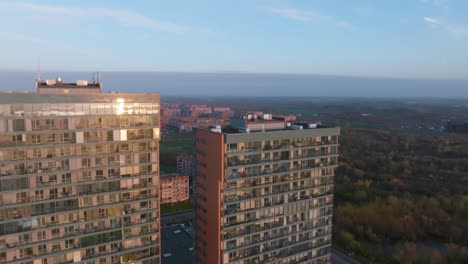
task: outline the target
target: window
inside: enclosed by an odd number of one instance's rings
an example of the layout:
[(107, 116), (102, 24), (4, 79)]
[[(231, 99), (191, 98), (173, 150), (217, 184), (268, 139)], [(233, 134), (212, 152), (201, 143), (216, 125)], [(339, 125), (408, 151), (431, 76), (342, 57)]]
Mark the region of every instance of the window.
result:
[(120, 147), (121, 151), (129, 151), (129, 144), (121, 144)]
[(33, 158), (41, 158), (42, 156), (42, 154), (41, 149), (33, 149)]
[(89, 154), (90, 150), (88, 146), (81, 146), (81, 154)]
[(49, 178), (49, 182), (52, 183), (57, 182), (57, 175), (50, 175)]
[(56, 228), (57, 229), (52, 229), (51, 233), (52, 231), (52, 237), (56, 237), (60, 235), (60, 229)]
[(41, 253), (45, 253), (47, 252), (47, 248), (45, 244), (41, 244), (43, 245), (39, 245), (38, 248), (38, 252)]
[(32, 248), (21, 248), (20, 251), (20, 258), (28, 257), (32, 256)]
[(25, 151), (13, 151), (13, 159), (23, 159), (25, 157), (24, 152)]
[(105, 209), (101, 208), (99, 208), (98, 211), (100, 217), (106, 217)]
[(55, 142), (55, 134), (51, 133), (52, 134), (48, 134), (48, 137), (47, 142), (51, 143)]
[(42, 190), (36, 190), (35, 193), (35, 197), (38, 199), (44, 199), (44, 191)]
[(58, 193), (57, 188), (52, 188), (54, 189), (50, 189), (49, 192), (49, 197), (50, 199), (54, 199), (58, 198), (58, 194), (56, 193)]
[(39, 144), (41, 141), (41, 136), (39, 135), (32, 135), (32, 143), (35, 144)]
[(70, 169), (69, 168), (69, 160), (62, 160), (61, 163), (61, 169), (66, 170)]
[(74, 239), (68, 239), (70, 240), (66, 240), (65, 243), (65, 248), (73, 248), (74, 246)]
[(70, 148), (61, 148), (60, 151), (62, 156), (69, 155), (70, 155)]
[(132, 164), (132, 155), (125, 155), (125, 163), (128, 164)]
[(46, 238), (46, 231), (39, 231), (41, 232), (37, 232), (37, 236), (38, 240), (45, 240)]
[[(65, 235), (69, 235), (74, 234), (74, 228), (73, 226), (69, 226), (64, 228), (65, 234)], [(71, 213), (70, 214), (66, 214), (64, 215), (65, 217), (65, 221), (63, 222), (68, 222), (73, 221), (74, 217), (73, 219), (73, 214)]]
[(103, 148), (102, 145), (99, 145), (95, 146), (95, 149), (96, 153), (102, 153), (103, 152)]
[(89, 158), (83, 158), (82, 161), (82, 167), (90, 167), (91, 165), (91, 159)]
[(12, 137), (12, 141), (22, 141), (22, 135), (21, 134), (19, 135), (13, 135)]
[(103, 158), (101, 157), (96, 157), (95, 160), (96, 165), (103, 165)]
[(61, 246), (60, 243), (55, 243), (57, 244), (53, 244), (52, 247), (52, 251), (55, 252), (60, 251), (61, 250)]
[(62, 182), (65, 183), (70, 183), (71, 181), (71, 173), (65, 173), (67, 174), (62, 174)]

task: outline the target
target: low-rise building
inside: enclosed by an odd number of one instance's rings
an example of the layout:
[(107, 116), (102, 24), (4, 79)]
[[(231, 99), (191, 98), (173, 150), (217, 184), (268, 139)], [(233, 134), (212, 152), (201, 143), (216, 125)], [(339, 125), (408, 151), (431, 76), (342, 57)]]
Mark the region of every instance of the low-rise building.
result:
[(173, 173), (171, 174), (165, 174), (161, 175), (160, 179), (161, 197), (161, 204), (178, 202), (188, 200), (189, 198), (189, 176), (185, 175), (180, 175), (177, 173)]

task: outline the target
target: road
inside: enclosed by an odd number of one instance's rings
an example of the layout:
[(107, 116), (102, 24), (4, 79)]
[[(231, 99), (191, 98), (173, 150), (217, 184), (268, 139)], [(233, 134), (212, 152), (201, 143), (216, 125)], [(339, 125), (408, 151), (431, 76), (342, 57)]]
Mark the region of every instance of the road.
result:
[(332, 249), (332, 259), (331, 263), (334, 264), (361, 264), (358, 261), (335, 249), (333, 247)]
[[(189, 234), (186, 230), (179, 225), (163, 228), (161, 229), (162, 249), (162, 264), (177, 264), (181, 263), (186, 264), (195, 264), (194, 246), (194, 242), (193, 235)], [(168, 253), (172, 255), (164, 257), (164, 255)], [(175, 229), (179, 231), (178, 233), (174, 233)]]
[[(360, 262), (341, 252), (333, 248), (332, 249), (332, 259), (331, 263), (334, 264), (361, 264)], [(161, 221), (162, 225), (166, 225), (172, 222), (181, 221), (192, 219), (193, 219), (194, 213), (195, 212), (184, 212), (186, 213), (182, 213), (167, 215), (162, 217)]]
[(188, 220), (193, 218), (193, 212), (191, 211), (189, 212), (181, 213), (177, 214), (173, 214), (162, 216), (161, 223), (163, 226), (172, 222)]

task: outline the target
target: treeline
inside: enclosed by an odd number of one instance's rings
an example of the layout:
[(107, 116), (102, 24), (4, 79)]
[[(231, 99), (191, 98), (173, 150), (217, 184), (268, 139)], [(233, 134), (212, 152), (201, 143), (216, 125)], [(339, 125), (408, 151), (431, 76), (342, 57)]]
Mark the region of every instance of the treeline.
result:
[(334, 242), (338, 247), (354, 252), (369, 261), (385, 263), (468, 263), (468, 138), (457, 135), (442, 135), (412, 134), (390, 131), (345, 129), (341, 139), (341, 165), (336, 171)]

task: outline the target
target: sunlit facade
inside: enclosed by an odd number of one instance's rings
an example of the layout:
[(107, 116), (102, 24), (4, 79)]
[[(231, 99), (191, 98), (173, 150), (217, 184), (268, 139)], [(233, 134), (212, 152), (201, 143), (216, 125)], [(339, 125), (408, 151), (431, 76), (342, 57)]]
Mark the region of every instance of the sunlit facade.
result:
[(162, 174), (160, 178), (160, 184), (161, 188), (160, 197), (160, 204), (169, 203), (173, 203), (178, 202), (185, 201), (189, 199), (189, 176), (185, 175), (180, 175), (177, 173), (170, 174)]
[(336, 127), (324, 127), (307, 124), (291, 125), (281, 119), (268, 118), (252, 120), (245, 119), (232, 120), (229, 128), (194, 129), (196, 171), (195, 182), (196, 212), (196, 251), (197, 263), (213, 264), (230, 263), (244, 264), (263, 263), (293, 264), (298, 263), (326, 263), (330, 261), (331, 247), (333, 204), (334, 170), (337, 166), (339, 137), (340, 129)]
[(29, 263), (33, 264), (74, 263), (160, 263), (159, 198), (159, 119), (160, 99), (158, 94), (131, 94), (117, 93), (67, 94), (0, 93), (0, 263)]

